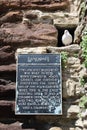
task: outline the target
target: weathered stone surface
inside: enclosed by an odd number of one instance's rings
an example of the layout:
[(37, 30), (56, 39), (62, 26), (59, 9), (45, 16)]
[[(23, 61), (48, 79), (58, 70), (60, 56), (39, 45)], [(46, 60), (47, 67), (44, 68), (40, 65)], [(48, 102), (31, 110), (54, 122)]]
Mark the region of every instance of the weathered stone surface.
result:
[(64, 51), (72, 53), (79, 52), (81, 48), (80, 46), (76, 44), (73, 44), (68, 46), (62, 47), (56, 47), (48, 46), (47, 48), (48, 52), (55, 53)]
[(8, 80), (6, 81), (10, 82), (16, 82), (16, 64), (11, 64), (9, 65), (1, 65), (0, 68), (0, 76), (1, 74), (0, 79)]
[(73, 66), (70, 67), (73, 67), (75, 65), (78, 65), (76, 66), (77, 68), (80, 64), (80, 59), (73, 57), (69, 57), (67, 62), (69, 65), (73, 65)]
[(12, 11), (8, 12), (5, 16), (4, 14), (0, 19), (0, 24), (8, 22), (13, 22), (22, 21), (22, 13), (19, 11)]
[(35, 10), (29, 10), (25, 11), (27, 10), (24, 10), (20, 11), (10, 11), (4, 15), (0, 18), (0, 24), (2, 24), (8, 22), (13, 23), (22, 21), (23, 17), (25, 17), (31, 21), (33, 23), (37, 23), (35, 24), (39, 23), (42, 23), (53, 24), (53, 17), (48, 14), (46, 16), (46, 13), (41, 12), (43, 11)]
[(75, 128), (69, 128), (69, 130), (75, 130)]
[(69, 117), (73, 118), (76, 118), (80, 111), (80, 109), (78, 105), (71, 105), (68, 110), (67, 113), (68, 111), (68, 117), (71, 118)]
[(5, 99), (7, 97), (9, 99), (14, 99), (15, 97), (15, 92), (16, 84), (11, 82), (10, 80), (10, 82), (8, 81), (10, 83), (7, 83), (7, 81), (0, 79), (0, 99)]
[(31, 53), (38, 54), (42, 54), (47, 53), (46, 47), (38, 47), (36, 48), (18, 48), (15, 53), (15, 57), (17, 60), (18, 54), (27, 54)]
[(82, 89), (80, 81), (81, 76), (80, 78), (80, 71), (82, 70), (82, 66), (81, 66), (79, 58), (77, 58), (70, 56), (72, 57), (68, 57), (67, 62), (67, 69), (64, 69), (63, 72), (62, 77), (63, 75), (63, 97), (65, 98), (77, 96), (80, 96), (82, 93), (81, 89)]
[(87, 110), (81, 112), (81, 116), (83, 119), (87, 117)]
[(12, 124), (7, 125), (9, 124), (6, 124), (0, 123), (0, 130), (21, 130), (22, 129), (21, 124), (20, 122), (16, 122)]
[(0, 74), (2, 71), (2, 73), (6, 72), (4, 73), (9, 72), (15, 72), (16, 70), (16, 64), (12, 64), (8, 65), (1, 65), (0, 68)]
[(34, 47), (36, 48), (18, 48), (16, 52), (18, 54), (23, 54), (36, 53), (34, 54), (38, 53), (36, 54), (42, 54), (47, 53), (46, 47), (36, 47), (38, 48)]
[(53, 24), (53, 18), (52, 17), (48, 15), (49, 16), (42, 16), (40, 20), (41, 23), (44, 23)]
[[(66, 117), (62, 116), (57, 116), (59, 115), (55, 116), (51, 116), (48, 115), (44, 116), (36, 116), (36, 120), (40, 123), (41, 121), (42, 123), (50, 121), (48, 122), (50, 123), (47, 123), (43, 124), (47, 126), (43, 129), (47, 129), (50, 130), (52, 127), (53, 130), (57, 129), (61, 130), (74, 130), (74, 126), (75, 128), (74, 124), (74, 120), (72, 119), (70, 119)], [(42, 128), (42, 127), (41, 126), (41, 128)], [(73, 129), (71, 129), (71, 128), (72, 128)]]
[(78, 26), (79, 20), (79, 9), (80, 11), (79, 7), (80, 9), (80, 5), (82, 1), (83, 0), (78, 0), (80, 1), (76, 0), (72, 1), (73, 0), (69, 0), (70, 2), (70, 10), (69, 11), (61, 12), (56, 12), (54, 16), (55, 18), (54, 19), (54, 23), (57, 27), (61, 28), (59, 27), (64, 28), (76, 28)]
[(15, 106), (14, 108), (15, 102), (14, 101), (10, 101), (6, 100), (8, 101), (4, 100), (0, 100), (0, 118), (1, 118), (5, 117), (3, 118), (8, 117), (13, 117), (14, 115), (14, 110)]
[[(84, 20), (84, 22), (86, 22), (85, 24), (83, 24), (82, 36), (86, 35), (87, 34), (87, 24), (86, 24), (87, 23), (87, 20), (86, 21)], [(86, 16), (87, 17), (87, 16)], [(87, 19), (87, 18), (86, 19)], [(82, 24), (82, 23), (81, 24)], [(86, 24), (86, 25), (85, 24)]]
[(75, 130), (82, 130), (82, 128), (78, 127), (76, 127)]
[(9, 46), (3, 46), (5, 47), (1, 47), (0, 50), (0, 65), (11, 64), (11, 63), (15, 63), (15, 59), (14, 52), (13, 48)]
[(57, 26), (57, 27), (62, 29), (63, 28), (76, 28), (78, 24), (79, 20), (78, 16), (78, 12), (77, 14), (73, 12), (74, 13), (69, 13), (71, 12), (67, 13), (69, 12), (62, 13), (64, 12), (60, 13), (60, 15), (58, 16), (59, 13), (57, 13), (55, 14), (59, 17), (57, 18), (55, 18), (54, 21), (54, 25)]
[(48, 130), (63, 130), (59, 127), (52, 127)]
[[(70, 1), (70, 3), (72, 6), (70, 6), (70, 10), (68, 12), (67, 10), (69, 5), (70, 5), (68, 4), (69, 3), (68, 0), (65, 0), (65, 2), (63, 1), (62, 2), (59, 2), (57, 1), (56, 3), (55, 2), (56, 0), (54, 1), (52, 0), (52, 1), (48, 0), (50, 2), (49, 4), (46, 4), (47, 1), (44, 1), (42, 0), (40, 1), (40, 0), (38, 0), (33, 2), (33, 1), (32, 2), (30, 1), (30, 4), (29, 1), (26, 1), (24, 0), (24, 1), (20, 1), (19, 0), (15, 2), (15, 1), (13, 2), (13, 0), (9, 1), (10, 4), (9, 5), (7, 4), (9, 7), (8, 8), (10, 8), (11, 5), (12, 4), (11, 10), (13, 6), (15, 8), (14, 5), (16, 5), (17, 4), (18, 7), (17, 8), (22, 8), (22, 4), (23, 4), (23, 7), (28, 6), (29, 3), (29, 6), (32, 6), (32, 8), (29, 9), (30, 11), (25, 11), (25, 14), (27, 14), (27, 16), (29, 16), (28, 18), (31, 19), (32, 22), (37, 23), (37, 22), (42, 22), (42, 23), (51, 23), (51, 24), (54, 23), (54, 25), (55, 25), (60, 28), (61, 27), (61, 28), (76, 28), (78, 24), (79, 21), (79, 15), (78, 15), (78, 11), (79, 9), (78, 8), (79, 8), (79, 5), (80, 5), (81, 1), (80, 2), (77, 2), (77, 0), (75, 0), (75, 2), (72, 2)], [(57, 6), (59, 5), (60, 7), (60, 9), (64, 2), (67, 5), (67, 9), (64, 7), (64, 9), (66, 9), (65, 11), (50, 12), (48, 13), (48, 12), (42, 12), (36, 9), (39, 9), (38, 7), (40, 6), (40, 9), (43, 8), (45, 9), (45, 6), (46, 6), (46, 9), (47, 11), (50, 11), (51, 8), (55, 8), (53, 10), (56, 10), (56, 9), (58, 10), (58, 7)], [(12, 19), (9, 19), (9, 22), (11, 20), (13, 21), (14, 19), (17, 19), (18, 21), (17, 14), (16, 14), (16, 17), (14, 16), (13, 20)], [(31, 16), (29, 15), (28, 14), (32, 14), (32, 16), (34, 16), (32, 20)], [(38, 17), (36, 17), (37, 12), (39, 12), (39, 14)], [(4, 5), (7, 1), (4, 0)], [(36, 10), (30, 10), (31, 9), (35, 8)], [(37, 3), (37, 7), (35, 7), (36, 6), (35, 3)], [(21, 19), (20, 15), (18, 14), (20, 19)], [(39, 2), (40, 2), (40, 5), (38, 5)], [(51, 5), (51, 2), (52, 2), (52, 5)], [(7, 17), (6, 15), (5, 17)], [(39, 21), (38, 21), (39, 18)], [(31, 3), (33, 3), (31, 4)], [(41, 4), (41, 3), (43, 3)], [(11, 16), (11, 17), (13, 17)], [(3, 0), (2, 0), (3, 1)], [(11, 2), (11, 3), (10, 2)], [(18, 3), (17, 2), (18, 2)], [(67, 3), (68, 2), (68, 3)], [(20, 4), (19, 3), (20, 3)], [(43, 5), (42, 4), (43, 4)], [(10, 5), (10, 6), (9, 6)], [(34, 5), (34, 6), (33, 6)], [(56, 7), (55, 7), (56, 6)], [(56, 7), (57, 7), (57, 8)], [(16, 13), (17, 13), (17, 12)], [(35, 18), (35, 19), (34, 19)]]
[[(63, 107), (63, 112), (61, 116), (56, 115), (54, 116), (49, 115), (47, 116), (42, 115), (42, 116), (37, 115), (36, 118), (38, 121), (48, 122), (49, 119), (49, 122), (53, 122), (58, 121), (57, 123), (61, 125), (63, 127), (64, 125), (64, 127), (68, 126), (68, 122), (70, 125), (71, 120), (73, 119), (77, 119), (79, 111), (79, 109), (78, 105), (71, 105), (75, 103), (74, 102), (70, 100), (70, 103), (69, 101), (67, 102), (63, 100), (63, 105), (62, 109)], [(64, 120), (64, 124), (62, 124), (63, 122)]]
[(83, 125), (86, 129), (87, 127), (87, 122), (86, 118), (83, 122)]
[(3, 10), (11, 8), (15, 9), (16, 8), (20, 7), (20, 2), (22, 1), (18, 0), (14, 1), (15, 0), (8, 1), (10, 0), (1, 0), (0, 3), (0, 9), (4, 9)]
[(84, 23), (80, 23), (82, 24), (78, 25), (74, 33), (74, 43), (80, 43), (81, 39), (81, 34), (84, 27)]
[(87, 71), (86, 73), (87, 70), (83, 65), (79, 73), (80, 77), (86, 77), (87, 75)]
[[(61, 11), (51, 12), (44, 12), (37, 10), (31, 10), (27, 12), (25, 12), (25, 14), (31, 12), (31, 14), (37, 14), (38, 16), (38, 20), (36, 19), (31, 21), (35, 21), (34, 22), (36, 21), (40, 22), (38, 21), (46, 22), (47, 21), (49, 22), (47, 23), (52, 23), (58, 28), (61, 28), (61, 30), (65, 28), (72, 28), (70, 29), (75, 28), (78, 26), (79, 20), (79, 14), (78, 16), (79, 12), (78, 14), (79, 7), (77, 5), (81, 4), (80, 3), (76, 1), (77, 3), (77, 4), (76, 6), (74, 2), (71, 2), (73, 0), (70, 1), (72, 5), (71, 7), (70, 5), (70, 10), (66, 11), (68, 10)], [(43, 18), (45, 18), (45, 21), (44, 20)], [(75, 9), (72, 9), (73, 8)], [(53, 19), (53, 22), (52, 21)]]
[(25, 11), (24, 10), (23, 15), (33, 23), (37, 23), (35, 24), (39, 23), (42, 23), (53, 24), (53, 18), (50, 14), (49, 16), (49, 12), (48, 14), (44, 12), (44, 14), (42, 11), (38, 10), (28, 10), (30, 11)]
[(77, 120), (75, 124), (75, 126), (83, 128), (83, 123), (81, 118)]
[[(0, 130), (35, 130), (35, 128), (29, 128), (31, 127), (26, 128), (22, 128), (23, 123), (22, 123), (18, 121), (13, 123), (8, 124), (0, 123)], [(28, 123), (28, 125), (29, 125), (29, 124)]]
[(70, 96), (74, 96), (75, 94), (75, 82), (69, 79), (65, 82), (63, 82), (63, 96), (64, 98), (68, 98)]
[(0, 130), (36, 130), (33, 128), (24, 129), (19, 126), (14, 126), (8, 125), (5, 125), (1, 126)]
[[(16, 56), (18, 54), (23, 54), (26, 53), (24, 54), (33, 53), (41, 53), (39, 54), (44, 53), (49, 53), (47, 52), (54, 53), (59, 53), (63, 51), (75, 53), (75, 52), (79, 52), (81, 48), (80, 47), (79, 45), (75, 44), (65, 47), (54, 47), (50, 46), (44, 47), (39, 47), (35, 48), (37, 47), (33, 48), (27, 48), (29, 47), (23, 48), (18, 48), (16, 52)], [(71, 58), (68, 62), (70, 61), (71, 62), (73, 61), (71, 59), (73, 58), (71, 57)], [(77, 59), (76, 58), (76, 60), (77, 60)], [(78, 60), (79, 60), (79, 59), (78, 58)], [(75, 63), (75, 62), (74, 61), (74, 63)], [(70, 64), (71, 63), (69, 63), (69, 64)]]
[(2, 45), (4, 43), (6, 45), (10, 45), (16, 48), (21, 47), (27, 47), (25, 46), (29, 47), (27, 46), (31, 47), (42, 46), (46, 46), (50, 45), (55, 46), (57, 45), (57, 32), (56, 28), (52, 25), (46, 24), (34, 24), (30, 27), (27, 25), (21, 23), (17, 24), (13, 24), (5, 23), (7, 24), (3, 24), (0, 29), (0, 41), (2, 41)]
[(68, 8), (69, 4), (69, 1), (67, 0), (65, 0), (58, 2), (47, 0), (46, 1), (40, 0), (42, 1), (38, 0), (31, 0), (33, 1), (29, 0), (25, 1), (27, 0), (15, 0), (17, 1), (11, 0), (12, 1), (6, 0), (1, 0), (0, 3), (0, 7), (2, 11), (2, 9), (5, 10), (10, 8), (15, 9), (21, 8), (20, 9), (26, 8), (31, 9), (31, 8), (34, 9), (39, 9), (49, 11), (54, 11), (59, 9), (63, 10), (61, 9), (66, 10), (64, 9)]
[[(26, 16), (29, 14), (35, 15), (36, 13), (37, 17), (38, 18), (32, 19), (29, 17), (28, 17), (32, 22), (37, 23), (39, 22), (46, 23), (54, 24), (56, 27), (60, 29), (61, 27), (61, 30), (65, 28), (68, 28), (66, 29), (70, 28), (73, 29), (71, 28), (76, 28), (78, 26), (79, 20), (78, 11), (77, 8), (75, 12), (75, 10), (71, 11), (72, 10), (68, 11), (67, 10), (63, 11), (49, 12), (44, 12), (37, 10), (35, 10), (25, 11)], [(76, 7), (74, 3), (73, 5), (76, 9), (78, 6)], [(72, 8), (72, 7), (73, 6), (69, 7)]]
[(22, 128), (22, 124), (24, 124), (18, 121), (10, 124), (8, 124), (0, 123), (0, 130), (35, 130), (35, 128), (29, 128), (31, 127), (27, 128)]
[[(43, 10), (49, 11), (50, 10), (50, 11), (52, 10), (52, 11), (54, 11), (59, 9), (65, 9), (68, 8), (69, 5), (69, 1), (68, 0), (64, 0), (65, 1), (55, 2), (55, 1), (50, 1), (50, 0), (43, 1), (43, 0), (42, 1), (36, 0), (35, 2), (32, 1), (31, 6), (34, 7), (34, 9), (42, 9)], [(40, 5), (38, 5), (39, 3)], [(34, 4), (34, 5), (33, 4)], [(67, 4), (68, 4), (68, 5)], [(37, 5), (38, 5), (38, 6)]]

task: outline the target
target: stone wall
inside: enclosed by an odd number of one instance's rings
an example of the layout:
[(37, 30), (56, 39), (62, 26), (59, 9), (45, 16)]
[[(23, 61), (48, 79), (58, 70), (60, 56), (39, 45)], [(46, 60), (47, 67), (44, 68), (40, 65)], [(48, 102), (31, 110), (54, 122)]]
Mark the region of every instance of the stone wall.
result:
[[(81, 33), (78, 32), (78, 28), (81, 24), (78, 26), (75, 33), (76, 39), (74, 39), (75, 43), (72, 44), (72, 45), (61, 47), (57, 47), (57, 46), (60, 41), (58, 41), (58, 35), (59, 37), (58, 30), (55, 28), (64, 27), (62, 28), (67, 28), (69, 23), (69, 28), (72, 28), (77, 26), (79, 21), (79, 10), (76, 6), (80, 7), (81, 1), (78, 2), (77, 0), (73, 1), (73, 0), (69, 1), (69, 8), (67, 7), (68, 10), (62, 8), (61, 6), (66, 0), (62, 2), (58, 2), (57, 5), (62, 11), (50, 12), (49, 13), (47, 12), (43, 13), (43, 8), (40, 8), (41, 6), (37, 8), (36, 7), (38, 0), (36, 2), (31, 4), (36, 4), (34, 9), (41, 9), (41, 11), (39, 10), (30, 10), (29, 5), (29, 1), (25, 1), (21, 0), (13, 1), (14, 0), (8, 1), (3, 0), (1, 1), (0, 2), (0, 11), (1, 9), (0, 16), (0, 71), (0, 130), (15, 130), (28, 129), (55, 130), (82, 130), (86, 129), (86, 115), (81, 118), (80, 118), (79, 114), (83, 112), (80, 107), (79, 105), (80, 99), (84, 94), (84, 90), (81, 84), (81, 79), (84, 75), (86, 76), (87, 75), (86, 68), (82, 65), (81, 54), (82, 53), (81, 49), (80, 44), (74, 44), (79, 43), (80, 39)], [(41, 54), (46, 53), (61, 53), (62, 55), (62, 52), (67, 53), (66, 67), (65, 65), (64, 67), (62, 62), (62, 86), (63, 114), (60, 116), (33, 116), (35, 115), (29, 116), (19, 116), (15, 115), (15, 99), (16, 77), (16, 63), (17, 55), (21, 53), (27, 53), (25, 54), (32, 53), (37, 53)], [(49, 4), (51, 5), (48, 7), (52, 11), (51, 4), (55, 6), (54, 2)], [(45, 3), (45, 5), (44, 9), (47, 8), (47, 3)], [(87, 86), (85, 83), (85, 88), (87, 88)], [(73, 18), (73, 22), (69, 22), (72, 20)], [(84, 27), (86, 24), (85, 22)], [(65, 19), (65, 21), (62, 20)], [(85, 17), (86, 19), (86, 14)]]
[[(61, 47), (61, 48), (49, 46), (45, 47), (29, 48), (18, 49), (16, 53), (16, 58), (18, 54), (23, 54), (27, 53), (27, 54), (31, 53), (35, 53), (39, 54), (48, 53), (48, 52), (54, 54), (60, 53), (64, 51), (65, 53), (66, 51), (68, 55), (67, 58), (67, 64), (66, 68), (63, 68), (63, 63), (62, 66), (62, 82), (63, 92), (62, 96), (63, 100), (63, 115), (61, 116), (36, 116), (37, 121), (40, 122), (40, 121), (45, 122), (51, 125), (57, 126), (65, 130), (69, 128), (73, 128), (73, 130), (76, 128), (75, 123), (75, 121), (78, 117), (79, 111), (80, 113), (80, 107), (79, 109), (78, 103), (79, 97), (80, 97), (82, 93), (81, 89), (82, 89), (80, 82), (81, 73), (83, 70), (83, 68), (81, 64), (80, 65), (79, 52), (81, 49), (79, 45), (74, 44), (67, 47)], [(75, 54), (77, 54), (77, 57), (75, 57)]]

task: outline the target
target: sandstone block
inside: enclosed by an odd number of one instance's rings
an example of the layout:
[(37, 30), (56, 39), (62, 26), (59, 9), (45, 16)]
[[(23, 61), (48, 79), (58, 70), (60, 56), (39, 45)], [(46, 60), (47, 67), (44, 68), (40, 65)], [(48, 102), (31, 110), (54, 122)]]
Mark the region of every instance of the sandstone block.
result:
[(75, 130), (82, 130), (82, 128), (78, 127), (76, 127)]
[(86, 129), (87, 127), (87, 120), (84, 120), (83, 123), (83, 125)]
[(0, 118), (4, 118), (7, 117), (5, 118), (10, 117), (14, 117), (14, 105), (15, 105), (14, 101), (12, 101), (0, 100)]
[(16, 51), (15, 56), (17, 60), (17, 55), (20, 54), (27, 54), (31, 53), (38, 54), (42, 54), (47, 53), (46, 47), (36, 47), (38, 48), (34, 47), (36, 48), (32, 47), (34, 48), (18, 48)]
[[(4, 83), (6, 83), (6, 84), (2, 84), (0, 82), (0, 98), (3, 99), (8, 98), (9, 99), (13, 99), (14, 101), (15, 97), (15, 90), (16, 86), (15, 83), (10, 82), (12, 83), (8, 83), (8, 85), (5, 81)], [(0, 80), (1, 82), (1, 78)]]
[(0, 8), (3, 9), (4, 7), (4, 10), (9, 9), (9, 8), (16, 9), (20, 8), (21, 9), (25, 8), (32, 9), (30, 8), (34, 9), (38, 9), (47, 11), (51, 10), (49, 11), (55, 11), (59, 9), (62, 10), (62, 9), (65, 10), (69, 5), (69, 1), (67, 0), (61, 1), (63, 2), (58, 2), (52, 1), (52, 2), (48, 0), (45, 1), (41, 0), (43, 1), (35, 0), (31, 0), (33, 1), (27, 0), (28, 1), (24, 0), (20, 0), (22, 1), (18, 0), (14, 1), (15, 0), (8, 1), (10, 0), (1, 0), (0, 3)]
[(44, 23), (47, 24), (45, 23), (49, 24), (53, 24), (53, 17), (49, 14), (51, 13), (46, 13), (39, 10), (31, 10), (23, 12), (25, 13), (25, 17), (29, 19), (31, 21), (33, 22), (31, 23), (36, 23), (36, 24), (40, 23)]
[(78, 80), (78, 82), (77, 82), (72, 78), (69, 77), (67, 81), (66, 79), (65, 82), (63, 79), (63, 98), (67, 98), (81, 95), (82, 91), (81, 93), (81, 88), (82, 88)]
[(74, 96), (75, 90), (75, 82), (69, 79), (65, 82), (63, 82), (63, 97), (66, 98), (70, 96)]
[(0, 48), (0, 65), (4, 65), (8, 64), (15, 63), (15, 58), (13, 48), (9, 46), (4, 46)]
[(21, 127), (21, 123), (20, 122), (16, 122), (12, 124), (7, 125), (9, 124), (6, 124), (0, 123), (0, 130), (21, 130), (22, 128)]
[[(2, 79), (8, 81), (8, 83), (12, 82), (16, 82), (16, 64), (12, 64), (8, 65), (1, 65), (0, 68), (0, 76), (1, 74), (0, 79)], [(2, 85), (3, 85), (3, 84), (2, 83)]]
[(80, 65), (80, 59), (78, 58), (73, 57), (69, 57), (67, 62), (68, 62), (69, 65), (73, 65), (70, 67), (79, 67)]
[(59, 127), (52, 127), (48, 130), (63, 130)]
[(75, 130), (75, 128), (69, 128), (69, 130)]
[(12, 64), (8, 65), (1, 65), (0, 68), (0, 73), (13, 72), (17, 71), (16, 70), (16, 64)]
[(79, 115), (80, 110), (78, 105), (71, 105), (67, 111), (68, 117), (71, 118), (77, 118), (78, 113)]
[(57, 45), (57, 34), (58, 36), (56, 28), (52, 25), (46, 24), (34, 24), (30, 26), (27, 25), (22, 23), (15, 24), (13, 23), (9, 24), (11, 23), (5, 23), (5, 25), (4, 23), (0, 29), (0, 40), (2, 41), (2, 45), (4, 43), (6, 45), (11, 45), (11, 46), (16, 48), (21, 47), (31, 47), (46, 46), (50, 45), (55, 46)]
[(75, 124), (76, 127), (80, 127), (83, 128), (83, 122), (81, 118), (77, 120)]
[(56, 47), (48, 46), (47, 48), (48, 52), (55, 53), (65, 51), (65, 52), (69, 52), (69, 54), (73, 53), (72, 54), (76, 52), (79, 52), (81, 50), (80, 46), (76, 44), (73, 44), (68, 46), (62, 47)]
[(0, 23), (3, 24), (1, 23), (11, 22), (12, 23), (13, 22), (22, 21), (22, 14), (18, 11), (11, 11), (9, 12), (5, 15), (0, 18)]

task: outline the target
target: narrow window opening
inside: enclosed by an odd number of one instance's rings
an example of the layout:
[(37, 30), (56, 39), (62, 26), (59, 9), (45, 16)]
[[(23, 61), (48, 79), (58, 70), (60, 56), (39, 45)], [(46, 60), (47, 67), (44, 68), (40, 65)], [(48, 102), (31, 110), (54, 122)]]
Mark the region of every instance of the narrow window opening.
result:
[(74, 41), (74, 32), (76, 28), (77, 27), (72, 27), (74, 28), (57, 28), (58, 32), (58, 42), (57, 46), (60, 47), (65, 46), (64, 44), (63, 46), (62, 39), (62, 35), (64, 34), (64, 30), (68, 30), (72, 36)]

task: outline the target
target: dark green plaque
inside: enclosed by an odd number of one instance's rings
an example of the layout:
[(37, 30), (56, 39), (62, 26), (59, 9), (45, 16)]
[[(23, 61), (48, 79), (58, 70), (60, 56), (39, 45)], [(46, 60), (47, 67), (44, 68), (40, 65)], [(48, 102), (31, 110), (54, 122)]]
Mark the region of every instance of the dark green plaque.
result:
[(57, 115), (55, 114), (61, 115), (62, 113), (62, 89), (61, 68), (61, 55), (59, 54), (21, 54), (19, 55), (18, 56), (17, 66), (16, 85), (16, 114), (24, 115), (23, 114), (29, 115), (32, 114), (41, 114)]

